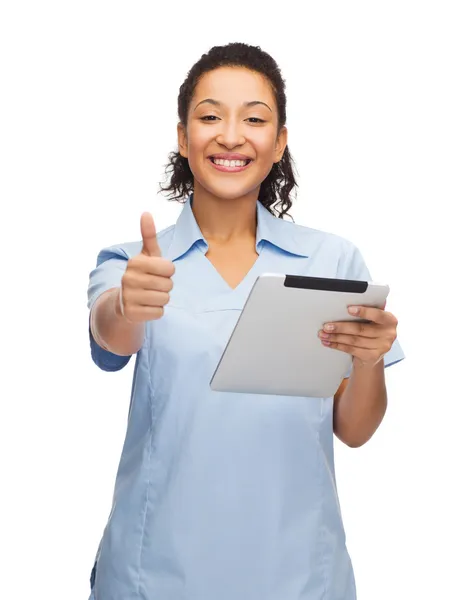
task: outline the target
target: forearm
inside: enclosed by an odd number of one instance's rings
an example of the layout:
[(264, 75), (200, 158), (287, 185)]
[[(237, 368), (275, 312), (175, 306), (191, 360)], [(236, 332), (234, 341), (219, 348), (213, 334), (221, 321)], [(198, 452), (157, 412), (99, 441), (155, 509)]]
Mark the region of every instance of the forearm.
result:
[(387, 406), (387, 393), (385, 381), (384, 364), (384, 359), (373, 367), (364, 367), (354, 359), (352, 372), (347, 385), (340, 398), (334, 404), (334, 420), (333, 425), (335, 433), (340, 440), (352, 447), (359, 447), (369, 440), (378, 428), (385, 414)]
[(91, 310), (90, 325), (93, 337), (98, 344), (105, 349), (115, 354), (123, 356), (128, 356), (137, 353), (143, 344), (145, 329), (145, 323), (141, 322), (131, 323), (124, 318), (120, 310), (119, 299), (119, 288), (113, 288), (105, 292), (98, 298)]

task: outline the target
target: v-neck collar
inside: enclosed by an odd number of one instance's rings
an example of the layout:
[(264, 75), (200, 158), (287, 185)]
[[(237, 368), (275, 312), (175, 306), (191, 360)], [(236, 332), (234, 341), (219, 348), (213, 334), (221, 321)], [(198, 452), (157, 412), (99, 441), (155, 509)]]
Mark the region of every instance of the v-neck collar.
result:
[(255, 277), (253, 277), (254, 272), (258, 269), (258, 265), (261, 261), (261, 255), (264, 250), (263, 246), (258, 253), (256, 259), (248, 271), (237, 285), (233, 289), (230, 285), (220, 273), (213, 263), (207, 258), (205, 253), (203, 257), (208, 263), (208, 268), (212, 270), (213, 275), (219, 279), (224, 289), (224, 293), (228, 293), (230, 294), (234, 293), (238, 294), (240, 292), (241, 288), (245, 287), (249, 279), (255, 280)]

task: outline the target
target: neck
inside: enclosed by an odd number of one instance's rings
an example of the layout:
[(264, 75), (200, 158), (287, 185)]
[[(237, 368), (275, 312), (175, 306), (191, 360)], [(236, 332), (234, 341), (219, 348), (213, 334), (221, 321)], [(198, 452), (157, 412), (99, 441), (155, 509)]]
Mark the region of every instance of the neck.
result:
[(206, 240), (213, 243), (222, 244), (250, 239), (255, 240), (256, 236), (257, 218), (256, 211), (258, 194), (257, 190), (243, 197), (227, 199), (217, 197), (206, 190), (195, 181), (192, 210), (199, 227)]

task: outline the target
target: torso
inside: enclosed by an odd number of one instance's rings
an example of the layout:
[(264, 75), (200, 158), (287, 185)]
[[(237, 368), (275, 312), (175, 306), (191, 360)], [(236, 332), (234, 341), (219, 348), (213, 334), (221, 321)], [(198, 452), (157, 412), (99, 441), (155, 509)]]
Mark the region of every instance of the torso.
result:
[[(259, 204), (264, 236), (258, 253), (250, 236), (232, 244), (209, 243), (206, 257), (200, 245), (172, 244), (176, 232), (194, 240), (188, 204), (181, 224), (159, 237), (163, 257), (175, 256), (174, 286), (163, 318), (147, 322), (145, 343), (137, 356), (125, 439), (110, 516), (97, 554), (93, 598), (117, 600), (168, 597), (177, 600), (296, 599), (355, 600), (355, 583), (344, 532), (335, 483), (333, 444), (333, 399), (254, 394), (211, 391), (210, 380), (256, 279), (262, 273), (351, 278), (365, 273), (357, 265), (343, 266), (344, 255), (335, 237), (302, 230), (272, 219)], [(106, 261), (92, 277), (92, 285), (97, 291), (109, 286), (119, 277), (119, 266), (108, 260), (116, 254), (122, 261), (141, 252), (138, 244), (108, 249), (101, 257)], [(119, 370), (127, 359), (93, 347), (92, 355), (104, 369)], [(286, 250), (277, 245), (287, 227)], [(285, 357), (278, 354), (283, 369)]]

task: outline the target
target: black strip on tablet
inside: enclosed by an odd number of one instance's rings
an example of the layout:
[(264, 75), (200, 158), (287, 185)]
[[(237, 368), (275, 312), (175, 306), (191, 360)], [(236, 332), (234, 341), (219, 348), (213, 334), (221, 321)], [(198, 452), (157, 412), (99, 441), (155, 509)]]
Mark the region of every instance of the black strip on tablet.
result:
[(364, 293), (368, 287), (368, 282), (362, 281), (338, 279), (334, 278), (322, 278), (305, 276), (291, 275), (286, 275), (284, 285), (286, 287), (305, 289), (312, 289), (326, 291), (332, 291), (354, 293)]

